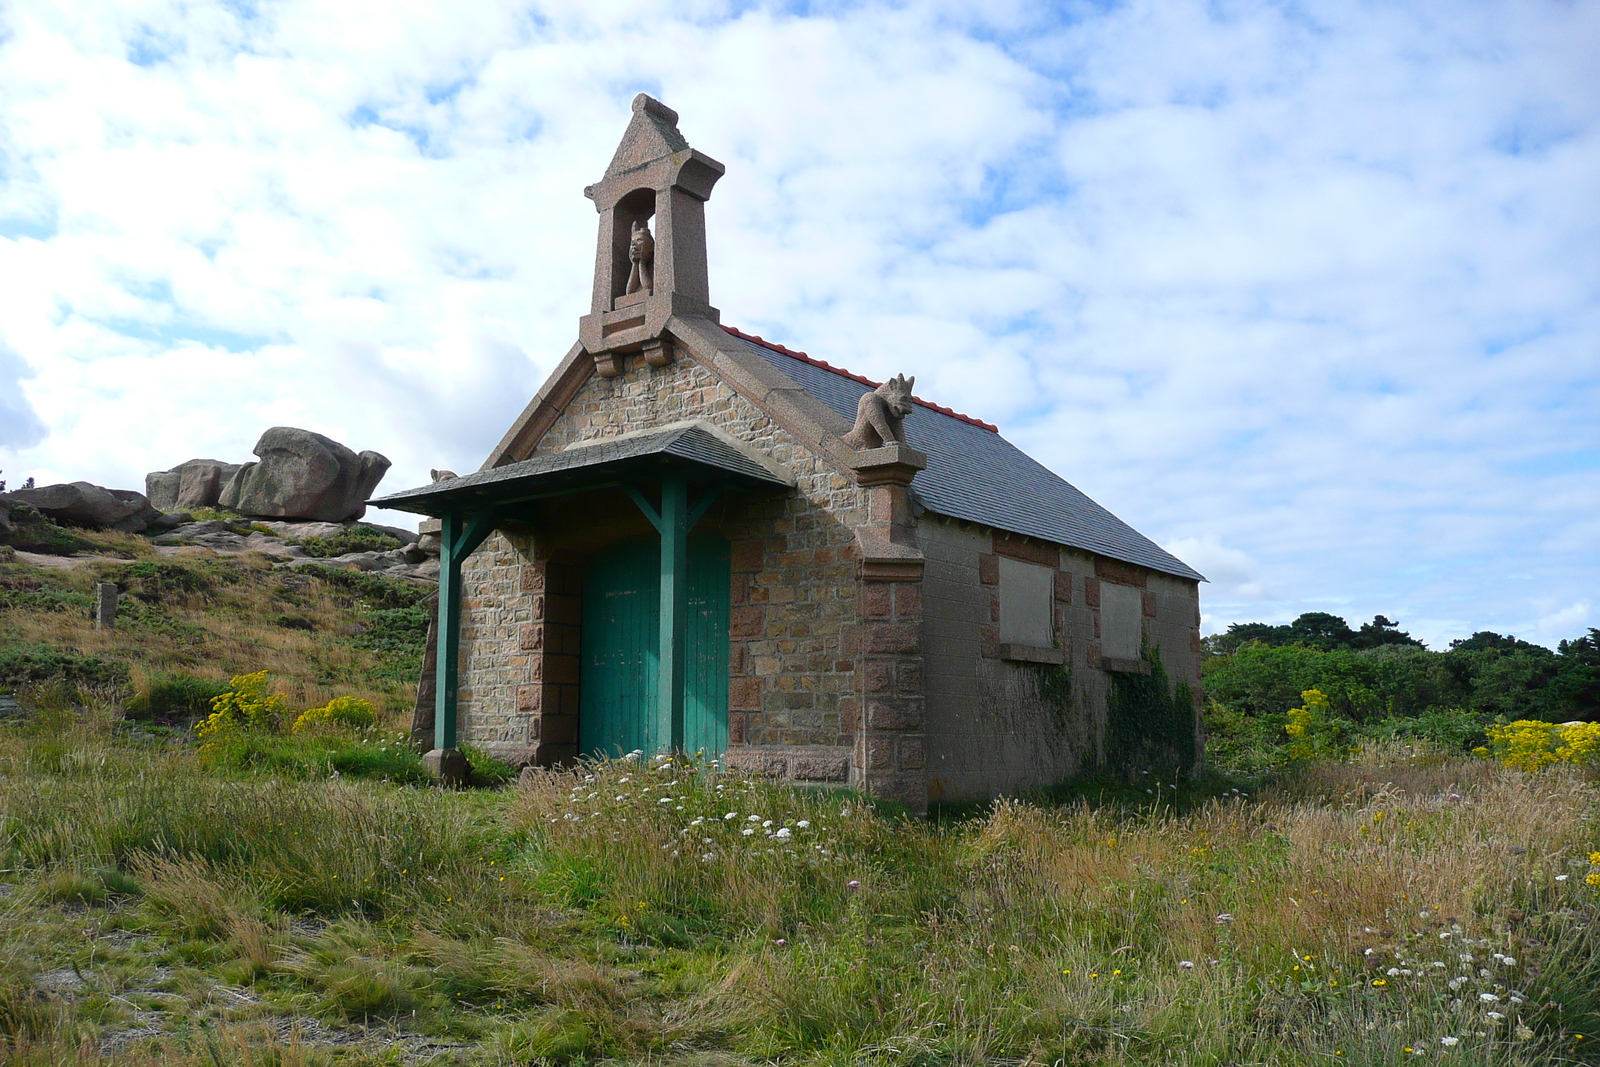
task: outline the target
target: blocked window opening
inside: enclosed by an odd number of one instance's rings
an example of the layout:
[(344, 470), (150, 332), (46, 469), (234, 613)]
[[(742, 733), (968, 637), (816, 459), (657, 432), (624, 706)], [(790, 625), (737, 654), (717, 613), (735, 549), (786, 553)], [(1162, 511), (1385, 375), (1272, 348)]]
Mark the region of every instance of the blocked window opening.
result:
[(1102, 656), (1110, 659), (1137, 660), (1141, 657), (1142, 619), (1142, 591), (1134, 587), (1102, 581), (1100, 587), (1100, 609)]
[(1055, 571), (1051, 568), (1001, 557), (999, 561), (1000, 639), (1001, 643), (1047, 648), (1053, 644), (1052, 610)]

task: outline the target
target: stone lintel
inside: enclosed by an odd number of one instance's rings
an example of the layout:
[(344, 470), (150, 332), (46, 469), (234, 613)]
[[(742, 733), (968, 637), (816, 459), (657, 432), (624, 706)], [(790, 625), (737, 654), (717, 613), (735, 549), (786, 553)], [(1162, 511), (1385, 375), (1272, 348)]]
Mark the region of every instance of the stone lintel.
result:
[(1000, 643), (1000, 658), (1006, 660), (1055, 665), (1066, 663), (1066, 653), (1060, 648), (1027, 645), (1011, 643)]
[(1126, 659), (1101, 656), (1100, 661), (1101, 670), (1114, 673), (1139, 674), (1146, 675), (1151, 673), (1151, 664), (1143, 659)]

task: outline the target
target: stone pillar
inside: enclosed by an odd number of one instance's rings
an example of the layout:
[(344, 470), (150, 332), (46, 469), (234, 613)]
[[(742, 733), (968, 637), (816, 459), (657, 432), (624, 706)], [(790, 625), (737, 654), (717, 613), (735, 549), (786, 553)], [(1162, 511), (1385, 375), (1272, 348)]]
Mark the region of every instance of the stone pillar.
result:
[(528, 716), (528, 740), (535, 765), (552, 766), (575, 759), (579, 753), (579, 695), (582, 604), (582, 571), (574, 564), (558, 560), (543, 560), (522, 567), (521, 589), (532, 601), (532, 622), (520, 628), (519, 646), (532, 654), (528, 684), (518, 686), (516, 701), (518, 713)]
[(856, 743), (855, 768), (860, 787), (875, 796), (904, 805), (915, 812), (925, 812), (928, 800), (924, 750), (924, 710), (922, 635), (922, 584), (920, 576), (912, 580), (865, 580), (861, 581), (862, 649), (860, 662), (862, 720)]
[(925, 812), (928, 801), (924, 748), (925, 695), (923, 686), (922, 621), (923, 560), (908, 488), (916, 472), (926, 467), (926, 457), (908, 446), (895, 444), (857, 452), (852, 470), (857, 483), (869, 489), (869, 521), (856, 529), (856, 547), (860, 560), (860, 726), (856, 733), (852, 773), (854, 783), (872, 795), (901, 804), (915, 812)]
[(94, 629), (108, 631), (114, 630), (118, 593), (118, 588), (114, 583), (102, 582), (96, 585), (95, 603), (93, 615)]

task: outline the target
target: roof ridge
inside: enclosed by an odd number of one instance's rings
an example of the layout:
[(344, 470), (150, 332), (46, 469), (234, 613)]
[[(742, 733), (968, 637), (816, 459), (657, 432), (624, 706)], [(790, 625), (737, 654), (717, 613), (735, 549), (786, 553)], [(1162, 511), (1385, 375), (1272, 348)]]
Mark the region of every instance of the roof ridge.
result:
[[(797, 359), (805, 363), (875, 389), (882, 384), (843, 368), (837, 367), (799, 351), (793, 350), (779, 343), (768, 341), (758, 335), (749, 334), (731, 326), (719, 324), (723, 330), (741, 339)], [(998, 434), (998, 427), (993, 424), (918, 397), (913, 397), (914, 403), (966, 423), (980, 427), (990, 432)]]

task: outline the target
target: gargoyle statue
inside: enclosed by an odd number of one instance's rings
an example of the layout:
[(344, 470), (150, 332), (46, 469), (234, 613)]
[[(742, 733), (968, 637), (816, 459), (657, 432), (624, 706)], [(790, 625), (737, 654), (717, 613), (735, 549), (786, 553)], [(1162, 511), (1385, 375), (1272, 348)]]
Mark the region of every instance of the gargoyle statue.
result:
[(454, 471), (441, 469), (432, 469), (430, 472), (432, 482), (436, 484), (443, 481), (453, 480), (459, 476)]
[(898, 375), (859, 399), (854, 428), (842, 439), (855, 449), (871, 449), (890, 444), (906, 444), (902, 426), (904, 418), (913, 410), (912, 390), (916, 379)]
[(625, 293), (632, 294), (644, 290), (653, 295), (653, 268), (654, 240), (649, 230), (643, 222), (635, 221), (632, 225), (629, 247), (629, 256), (631, 267)]

